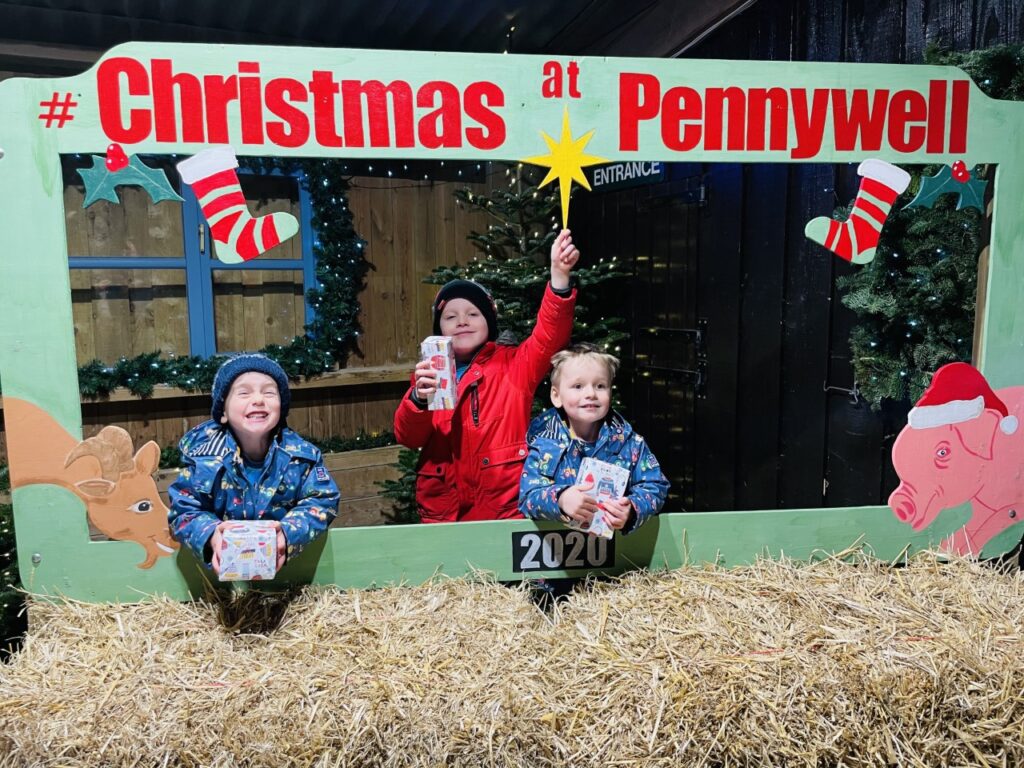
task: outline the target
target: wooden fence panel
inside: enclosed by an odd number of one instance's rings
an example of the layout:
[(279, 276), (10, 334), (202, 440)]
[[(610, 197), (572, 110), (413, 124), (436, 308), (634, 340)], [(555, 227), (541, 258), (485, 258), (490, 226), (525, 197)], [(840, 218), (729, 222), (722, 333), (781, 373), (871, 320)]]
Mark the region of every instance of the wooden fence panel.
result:
[(373, 266), (366, 279), (366, 289), (360, 294), (361, 312), (360, 356), (349, 361), (350, 366), (374, 366), (395, 363), (408, 364), (410, 371), (419, 354), (419, 342), (432, 331), (430, 307), (437, 288), (422, 282), (436, 266), (466, 263), (476, 253), (466, 238), (472, 230), (484, 231), (489, 223), (486, 214), (470, 211), (457, 205), (453, 192), (467, 186), (476, 194), (486, 193), (494, 184), (505, 184), (504, 169), (492, 173), (487, 183), (467, 184), (456, 182), (367, 177), (354, 177), (349, 192), (349, 205), (353, 214), (355, 231), (367, 241), (367, 258)]

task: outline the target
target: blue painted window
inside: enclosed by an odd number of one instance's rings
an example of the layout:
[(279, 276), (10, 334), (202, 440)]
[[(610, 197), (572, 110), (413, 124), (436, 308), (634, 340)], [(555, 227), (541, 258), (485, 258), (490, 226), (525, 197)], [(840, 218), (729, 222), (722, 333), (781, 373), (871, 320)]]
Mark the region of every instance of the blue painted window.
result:
[(119, 204), (101, 200), (83, 210), (84, 186), (75, 169), (92, 165), (90, 156), (63, 157), (65, 211), (76, 347), (79, 365), (96, 358), (106, 363), (159, 349), (165, 356), (194, 354), (202, 356), (261, 348), (270, 343), (288, 344), (313, 317), (305, 296), (315, 279), (309, 194), (294, 175), (239, 173), (240, 183), (252, 216), (284, 210), (299, 218), (300, 232), (264, 255), (242, 264), (227, 264), (217, 261), (210, 230), (190, 186), (181, 184), (172, 158), (146, 157), (146, 165), (161, 168), (184, 202), (152, 202), (146, 192), (136, 186), (118, 186)]

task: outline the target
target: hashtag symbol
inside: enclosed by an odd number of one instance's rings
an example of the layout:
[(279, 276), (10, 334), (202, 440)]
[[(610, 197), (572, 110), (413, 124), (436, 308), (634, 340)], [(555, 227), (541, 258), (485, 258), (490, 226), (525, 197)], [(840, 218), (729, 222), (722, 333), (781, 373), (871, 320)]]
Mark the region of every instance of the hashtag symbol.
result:
[(45, 110), (44, 112), (39, 115), (39, 119), (47, 121), (45, 127), (50, 128), (55, 121), (58, 128), (62, 128), (65, 122), (70, 121), (74, 119), (71, 113), (71, 109), (78, 106), (77, 102), (73, 101), (71, 93), (65, 93), (63, 99), (59, 98), (59, 94), (54, 92), (50, 100), (40, 102), (39, 106)]

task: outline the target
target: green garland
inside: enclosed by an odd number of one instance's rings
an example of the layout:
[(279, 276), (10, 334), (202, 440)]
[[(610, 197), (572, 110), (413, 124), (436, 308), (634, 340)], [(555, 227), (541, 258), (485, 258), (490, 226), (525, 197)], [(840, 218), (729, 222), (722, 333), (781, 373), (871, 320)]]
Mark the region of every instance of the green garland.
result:
[[(365, 258), (365, 242), (355, 233), (347, 199), (348, 179), (343, 170), (341, 161), (260, 158), (242, 160), (243, 169), (264, 173), (278, 171), (296, 173), (310, 194), (314, 235), (312, 247), (316, 263), (317, 284), (305, 296), (316, 312), (313, 321), (305, 326), (305, 335), (296, 337), (289, 345), (269, 345), (261, 351), (279, 362), (291, 378), (314, 377), (343, 364), (356, 347), (359, 334), (358, 316), (360, 309), (358, 294), (363, 289), (369, 265)], [(156, 351), (130, 358), (122, 357), (113, 365), (94, 360), (79, 368), (79, 386), (82, 395), (89, 398), (107, 397), (116, 388), (124, 388), (139, 397), (151, 396), (156, 385), (165, 385), (191, 392), (210, 392), (214, 375), (226, 357), (171, 356), (164, 358)]]
[[(921, 175), (932, 175), (940, 166), (907, 168), (914, 177), (910, 187), (895, 205), (885, 225), (874, 261), (837, 281), (843, 304), (859, 315), (850, 337), (852, 363), (860, 392), (876, 410), (883, 401), (917, 401), (937, 368), (948, 362), (971, 360), (976, 306), (977, 260), (986, 240), (987, 221), (977, 209), (955, 210), (955, 196), (940, 197), (932, 208), (902, 209), (918, 190)], [(1024, 46), (1016, 44), (963, 53), (948, 53), (930, 47), (925, 56), (926, 64), (954, 65), (963, 68), (986, 94), (993, 98), (1024, 100)], [(850, 210), (849, 205), (834, 212), (833, 216), (844, 221)]]

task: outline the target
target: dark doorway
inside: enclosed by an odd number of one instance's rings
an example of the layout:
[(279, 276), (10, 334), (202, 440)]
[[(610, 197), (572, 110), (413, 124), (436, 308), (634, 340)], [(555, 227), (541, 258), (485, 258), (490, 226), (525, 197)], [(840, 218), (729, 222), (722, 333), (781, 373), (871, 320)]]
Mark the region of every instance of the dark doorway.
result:
[(589, 200), (579, 224), (584, 242), (597, 258), (621, 260), (633, 274), (622, 297), (630, 338), (619, 352), (623, 366), (616, 383), (627, 418), (651, 446), (672, 486), (666, 509), (694, 509), (695, 446), (693, 438), (696, 400), (702, 395), (706, 372), (706, 325), (697, 314), (697, 266), (701, 209), (704, 199), (703, 176), (698, 173), (664, 182), (605, 193)]

